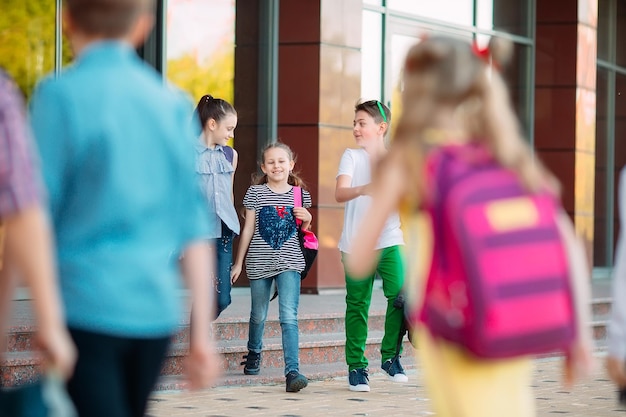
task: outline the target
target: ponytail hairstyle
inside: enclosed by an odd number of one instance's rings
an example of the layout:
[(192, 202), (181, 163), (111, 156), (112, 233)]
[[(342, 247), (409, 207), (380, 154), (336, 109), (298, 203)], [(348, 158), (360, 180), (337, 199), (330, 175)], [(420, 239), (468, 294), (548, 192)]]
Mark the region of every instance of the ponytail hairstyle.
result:
[(233, 106), (228, 102), (222, 99), (214, 97), (210, 95), (203, 95), (200, 99), (194, 112), (197, 116), (201, 131), (203, 131), (208, 121), (212, 119), (219, 123), (226, 115), (232, 114), (237, 115), (237, 113)]
[[(288, 156), (290, 161), (296, 161), (295, 156), (293, 152), (289, 146), (282, 142), (277, 141), (268, 145), (263, 149), (261, 158), (260, 165), (263, 165), (265, 161), (265, 155), (267, 151), (274, 148), (278, 148), (282, 149), (286, 152)], [(290, 171), (288, 179), (288, 183), (293, 186), (298, 186), (302, 188), (306, 188), (304, 181), (299, 176), (298, 172)], [(253, 174), (252, 183), (254, 185), (259, 185), (267, 183), (268, 178), (264, 172)]]
[(392, 143), (396, 155), (391, 157), (396, 161), (404, 159), (408, 181), (415, 182), (409, 188), (409, 193), (415, 192), (416, 196), (409, 196), (409, 200), (418, 199), (424, 195), (423, 170), (425, 154), (430, 146), (429, 140), (438, 127), (436, 123), (438, 112), (443, 108), (454, 109), (454, 114), (459, 124), (472, 140), (483, 142), (500, 164), (516, 172), (525, 186), (532, 191), (546, 185), (558, 192), (558, 182), (540, 162), (532, 157), (530, 146), (522, 136), (519, 123), (512, 106), (505, 83), (498, 70), (510, 60), (513, 51), (511, 42), (505, 39), (492, 37), (488, 47), (483, 51), (463, 40), (441, 36), (424, 39), (409, 50), (404, 64), (402, 101), (403, 109)]

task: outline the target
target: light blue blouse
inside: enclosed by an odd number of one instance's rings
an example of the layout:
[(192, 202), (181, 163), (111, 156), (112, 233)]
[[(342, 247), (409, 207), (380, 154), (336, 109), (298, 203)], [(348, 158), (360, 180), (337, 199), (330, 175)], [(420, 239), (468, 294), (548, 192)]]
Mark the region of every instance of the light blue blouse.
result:
[(196, 171), (199, 177), (200, 187), (205, 198), (209, 222), (211, 223), (215, 235), (209, 236), (211, 238), (219, 238), (221, 235), (221, 222), (223, 221), (229, 229), (238, 235), (240, 232), (240, 224), (232, 198), (234, 167), (226, 158), (222, 146), (217, 145), (212, 149), (206, 146), (201, 137), (196, 145), (197, 156), (196, 161)]

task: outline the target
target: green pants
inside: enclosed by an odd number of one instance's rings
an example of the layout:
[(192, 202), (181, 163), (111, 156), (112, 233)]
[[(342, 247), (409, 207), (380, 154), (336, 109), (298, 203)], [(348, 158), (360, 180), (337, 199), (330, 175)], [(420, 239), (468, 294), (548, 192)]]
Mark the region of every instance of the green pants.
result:
[[(395, 357), (404, 315), (403, 310), (395, 308), (393, 304), (403, 285), (404, 277), (404, 266), (400, 246), (392, 246), (379, 251), (379, 260), (375, 271), (368, 277), (361, 279), (353, 279), (346, 271), (346, 312), (345, 321), (346, 341), (345, 348), (346, 362), (350, 370), (368, 367), (368, 360), (365, 356), (366, 341), (368, 334), (368, 318), (374, 281), (376, 274), (382, 278), (383, 292), (387, 300), (387, 304), (385, 320), (385, 329), (381, 347), (382, 362)], [(342, 260), (348, 255), (342, 252)]]

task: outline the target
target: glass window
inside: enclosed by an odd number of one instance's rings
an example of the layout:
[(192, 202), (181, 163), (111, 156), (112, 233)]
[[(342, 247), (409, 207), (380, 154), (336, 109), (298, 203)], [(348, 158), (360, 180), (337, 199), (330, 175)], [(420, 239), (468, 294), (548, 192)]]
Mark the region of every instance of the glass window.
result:
[(370, 4), (378, 6), (382, 6), (382, 0), (363, 0), (363, 3), (366, 4)]
[(597, 75), (596, 106), (596, 150), (595, 173), (594, 239), (593, 248), (594, 266), (608, 266), (609, 261), (607, 255), (607, 188), (607, 157), (608, 135), (608, 71), (602, 68), (598, 68)]
[(526, 36), (530, 34), (530, 29), (529, 8), (530, 2), (526, 0), (477, 0), (476, 13), (476, 23), (479, 28), (506, 32)]
[(15, 80), (27, 98), (30, 96), (35, 85), (43, 76), (55, 69), (55, 46), (56, 2), (49, 0), (4, 0), (0, 17), (0, 63)]
[(598, 0), (598, 15), (597, 38), (597, 46), (598, 50), (597, 53), (598, 59), (607, 61), (611, 60), (609, 52), (610, 48), (609, 42), (610, 36), (610, 0)]
[(383, 38), (382, 29), (382, 14), (369, 11), (363, 11), (362, 38), (362, 51), (361, 55), (362, 65), (361, 92), (361, 97), (368, 100), (373, 99), (381, 100), (382, 88), (382, 42)]
[(531, 105), (530, 100), (533, 87), (530, 82), (531, 78), (531, 47), (519, 44), (514, 44), (514, 52), (512, 62), (503, 70), (503, 75), (510, 92), (512, 102), (520, 121), (525, 137), (529, 138), (532, 130), (531, 121)]
[[(167, 78), (179, 87), (190, 94), (193, 100), (197, 101), (203, 94), (210, 94), (233, 103), (234, 94), (235, 0), (168, 0), (167, 5)], [(210, 16), (210, 22), (206, 19)]]
[[(503, 70), (502, 75), (507, 85), (513, 106), (518, 117), (525, 137), (530, 139), (530, 132), (532, 131), (531, 120), (531, 92), (534, 88), (530, 82), (532, 73), (531, 62), (531, 54), (532, 50), (530, 46), (516, 43), (512, 47), (514, 47), (512, 60)], [(477, 35), (476, 40), (477, 44), (481, 47), (487, 47), (491, 37), (486, 35)]]
[(615, 18), (616, 40), (615, 44), (616, 60), (616, 64), (622, 67), (626, 67), (626, 48), (624, 48), (623, 40), (626, 36), (626, 2), (622, 1), (617, 1), (616, 8)]
[[(389, 73), (391, 96), (389, 102), (392, 113), (392, 120), (398, 120), (402, 110), (402, 102), (401, 93), (403, 88), (401, 84), (403, 66), (409, 49), (420, 41), (417, 37), (394, 33), (391, 38), (391, 53), (389, 61), (387, 65)], [(398, 123), (392, 123), (391, 128), (393, 133)], [(425, 34), (430, 33), (426, 30), (420, 29), (419, 34)]]
[(615, 247), (618, 235), (619, 227), (618, 196), (617, 191), (619, 183), (619, 178), (622, 168), (626, 167), (626, 75), (617, 73), (615, 77), (615, 113), (614, 118), (615, 122), (614, 133), (613, 137), (615, 142), (613, 156), (615, 158), (613, 175), (615, 187), (613, 195), (614, 207), (613, 225), (613, 246), (611, 250)]
[(440, 0), (436, 1), (422, 0), (388, 0), (387, 4), (389, 8), (402, 12), (409, 13), (450, 23), (468, 26), (472, 26), (474, 21), (473, 4), (473, 0)]

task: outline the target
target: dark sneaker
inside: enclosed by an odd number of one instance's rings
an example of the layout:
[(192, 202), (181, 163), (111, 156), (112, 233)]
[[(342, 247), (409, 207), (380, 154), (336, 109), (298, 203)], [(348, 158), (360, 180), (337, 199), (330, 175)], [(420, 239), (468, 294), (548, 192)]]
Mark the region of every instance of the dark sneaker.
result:
[(368, 392), (370, 391), (368, 375), (368, 371), (365, 369), (356, 369), (349, 372), (349, 385), (350, 391), (363, 392)]
[(257, 353), (249, 350), (248, 355), (244, 355), (243, 358), (246, 360), (240, 363), (244, 366), (244, 374), (249, 375), (258, 375), (260, 371), (261, 353)]
[(387, 375), (389, 380), (396, 382), (402, 382), (400, 383), (408, 382), (408, 378), (400, 362), (400, 356), (395, 356), (395, 357), (384, 362), (381, 367), (385, 371)]
[(286, 376), (286, 392), (298, 392), (304, 388), (308, 385), (308, 379), (303, 375), (296, 371), (290, 371)]

